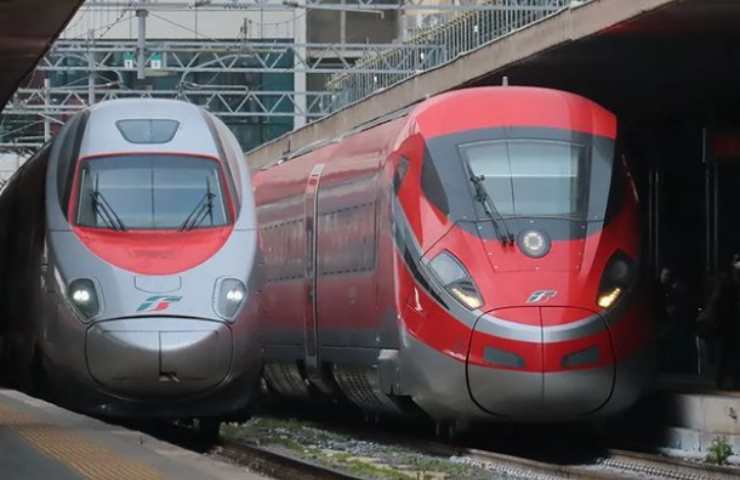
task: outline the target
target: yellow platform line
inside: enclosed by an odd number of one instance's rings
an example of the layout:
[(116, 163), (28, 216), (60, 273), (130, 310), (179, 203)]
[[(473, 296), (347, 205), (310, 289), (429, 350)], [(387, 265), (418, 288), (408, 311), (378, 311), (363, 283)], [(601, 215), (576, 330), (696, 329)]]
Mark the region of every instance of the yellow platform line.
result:
[(0, 426), (7, 426), (16, 432), (33, 447), (47, 456), (69, 467), (87, 479), (94, 480), (159, 480), (163, 478), (157, 471), (147, 465), (129, 460), (104, 447), (95, 444), (74, 433), (71, 429), (38, 421), (30, 414), (16, 411), (0, 406)]

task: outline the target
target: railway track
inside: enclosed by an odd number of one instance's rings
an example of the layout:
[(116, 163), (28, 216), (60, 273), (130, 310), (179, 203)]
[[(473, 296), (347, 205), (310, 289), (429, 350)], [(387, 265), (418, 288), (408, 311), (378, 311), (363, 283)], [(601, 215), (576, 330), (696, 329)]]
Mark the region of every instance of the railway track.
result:
[(606, 466), (632, 472), (677, 480), (715, 480), (736, 479), (740, 478), (740, 469), (736, 468), (694, 463), (663, 456), (638, 452), (615, 449), (611, 449), (608, 456), (603, 459), (602, 464)]
[[(599, 449), (592, 453), (588, 452), (578, 461), (568, 460), (561, 462), (557, 455), (540, 455), (535, 451), (526, 451), (523, 455), (516, 451), (503, 452), (496, 448), (473, 448), (419, 438), (413, 435), (386, 434), (376, 431), (348, 429), (346, 425), (337, 429), (352, 437), (393, 447), (398, 446), (463, 464), (479, 466), (490, 472), (493, 479), (499, 476), (544, 479), (558, 478), (608, 480), (620, 478), (687, 480), (726, 480), (740, 478), (740, 469), (695, 463), (654, 454), (617, 449)], [(363, 478), (344, 472), (337, 468), (327, 469), (322, 465), (301, 459), (285, 449), (274, 449), (268, 446), (223, 441), (217, 449), (219, 454), (232, 460), (252, 467), (256, 464), (266, 473), (280, 479), (310, 478), (351, 479)], [(333, 427), (328, 425), (327, 430), (332, 431)]]
[[(431, 443), (415, 446), (426, 451), (467, 459), (472, 463), (478, 463), (491, 471), (493, 478), (497, 474), (522, 478), (551, 479), (559, 478), (574, 479), (612, 480), (625, 478), (687, 480), (727, 480), (740, 478), (740, 470), (708, 465), (700, 465), (656, 455), (620, 450), (609, 450), (605, 457), (597, 459), (593, 464), (571, 465), (561, 465), (503, 453), (477, 449), (459, 449), (442, 444)], [(213, 451), (218, 455), (248, 467), (253, 470), (280, 479), (291, 479), (311, 480), (315, 479), (344, 480), (368, 480), (369, 477), (362, 477), (302, 459), (285, 452), (281, 452), (274, 449), (245, 443), (224, 442)]]
[(560, 478), (608, 480), (622, 478), (689, 480), (727, 480), (740, 478), (740, 470), (731, 468), (697, 464), (656, 455), (620, 450), (610, 450), (602, 457), (595, 459), (592, 464), (561, 465), (534, 460), (524, 457), (515, 456), (484, 450), (468, 449), (467, 454), (472, 458), (494, 463), (515, 465), (524, 470), (543, 475), (552, 475)]
[[(335, 429), (330, 424), (325, 431), (342, 430), (344, 434), (391, 448), (404, 448), (459, 464), (479, 467), (490, 473), (490, 478), (521, 478), (543, 480), (566, 478), (577, 479), (611, 480), (616, 479), (725, 480), (740, 478), (740, 469), (695, 463), (658, 455), (618, 449), (602, 449), (597, 453), (585, 455), (583, 460), (577, 462), (569, 461), (561, 462), (541, 459), (558, 456), (539, 454), (534, 451), (523, 454), (460, 446), (423, 439), (410, 435), (386, 434), (382, 432), (350, 429), (346, 426)], [(215, 444), (202, 444), (197, 439), (197, 434), (192, 429), (170, 426), (154, 434), (166, 440), (203, 453), (209, 453), (279, 480), (369, 480), (373, 478), (403, 478), (402, 474), (387, 477), (363, 476), (344, 470), (339, 466), (331, 466), (301, 457), (299, 453), (278, 445), (273, 445), (266, 441), (230, 440), (222, 438)], [(456, 480), (463, 477), (447, 476), (442, 478)]]

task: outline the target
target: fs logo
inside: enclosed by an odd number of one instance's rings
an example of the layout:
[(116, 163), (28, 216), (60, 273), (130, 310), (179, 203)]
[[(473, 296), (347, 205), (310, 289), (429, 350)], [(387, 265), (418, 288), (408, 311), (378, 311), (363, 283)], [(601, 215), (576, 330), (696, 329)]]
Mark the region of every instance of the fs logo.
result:
[(158, 312), (167, 310), (171, 305), (172, 303), (176, 303), (181, 301), (183, 297), (175, 296), (153, 296), (148, 298), (138, 307), (137, 312)]
[(530, 304), (537, 303), (550, 300), (556, 297), (558, 292), (555, 290), (538, 290), (533, 292), (528, 298), (526, 303)]

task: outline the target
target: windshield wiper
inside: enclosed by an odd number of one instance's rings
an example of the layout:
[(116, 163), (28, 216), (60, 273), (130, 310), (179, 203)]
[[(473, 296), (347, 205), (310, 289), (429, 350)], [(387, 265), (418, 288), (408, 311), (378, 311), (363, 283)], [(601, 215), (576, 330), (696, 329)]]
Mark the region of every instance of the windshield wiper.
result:
[(94, 191), (90, 193), (93, 203), (94, 212), (101, 217), (113, 230), (122, 231), (126, 231), (126, 228), (124, 224), (113, 208), (104, 196), (99, 190), (99, 175), (96, 175), (95, 180), (95, 186)]
[[(506, 221), (497, 209), (493, 200), (487, 192), (483, 184), (485, 176), (480, 176), (472, 175), (470, 178), (475, 188), (475, 198), (482, 206), (486, 214), (492, 221), (497, 238), (503, 246), (514, 245), (514, 237), (509, 229)], [(503, 228), (503, 234), (501, 231)]]
[(210, 216), (211, 224), (213, 224), (213, 199), (217, 196), (211, 192), (210, 183), (206, 177), (206, 192), (195, 207), (188, 216), (180, 227), (180, 231), (190, 230), (199, 226), (206, 218)]

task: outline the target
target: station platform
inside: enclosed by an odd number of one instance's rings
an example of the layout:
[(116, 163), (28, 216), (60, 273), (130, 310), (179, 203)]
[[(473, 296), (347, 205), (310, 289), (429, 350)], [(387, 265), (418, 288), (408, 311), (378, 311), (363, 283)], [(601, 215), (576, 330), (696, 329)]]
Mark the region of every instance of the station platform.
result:
[(11, 390), (0, 389), (0, 478), (4, 480), (99, 480), (155, 480), (166, 479), (189, 480), (203, 479), (226, 480), (262, 480), (267, 478), (240, 467), (163, 442), (148, 435), (67, 411), (56, 406)]
[(662, 422), (664, 426), (662, 443), (666, 447), (692, 452), (706, 452), (713, 441), (717, 438), (723, 438), (736, 454), (740, 454), (740, 391), (719, 390), (712, 385), (695, 382), (682, 382), (680, 378), (662, 379), (659, 384), (655, 400), (660, 408)]

